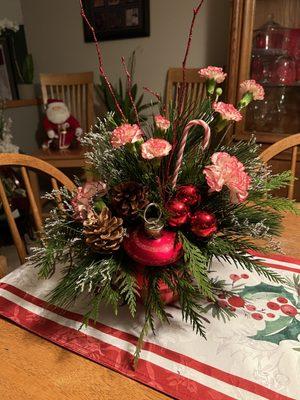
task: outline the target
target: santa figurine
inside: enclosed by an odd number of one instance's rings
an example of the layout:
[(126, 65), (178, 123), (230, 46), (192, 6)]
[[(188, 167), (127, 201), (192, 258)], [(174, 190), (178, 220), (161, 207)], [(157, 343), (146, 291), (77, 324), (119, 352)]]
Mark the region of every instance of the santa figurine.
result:
[(77, 139), (82, 133), (82, 129), (77, 119), (73, 117), (70, 113), (68, 108), (65, 103), (61, 100), (57, 99), (48, 99), (47, 104), (46, 114), (44, 118), (43, 125), (44, 129), (47, 134), (48, 138), (43, 144), (42, 147), (45, 149), (61, 149), (59, 150), (67, 149), (71, 146), (75, 144)]

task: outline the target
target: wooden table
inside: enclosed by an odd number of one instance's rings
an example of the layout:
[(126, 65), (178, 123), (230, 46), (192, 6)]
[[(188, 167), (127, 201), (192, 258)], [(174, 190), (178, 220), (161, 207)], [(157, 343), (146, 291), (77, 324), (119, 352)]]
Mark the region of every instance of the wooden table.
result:
[[(66, 400), (154, 400), (170, 398), (119, 374), (59, 347), (20, 328), (5, 320), (0, 319), (0, 396), (1, 400), (51, 400), (55, 399)], [(300, 218), (289, 214), (285, 219), (284, 224), (285, 228), (282, 237), (282, 248), (287, 255), (300, 258)]]

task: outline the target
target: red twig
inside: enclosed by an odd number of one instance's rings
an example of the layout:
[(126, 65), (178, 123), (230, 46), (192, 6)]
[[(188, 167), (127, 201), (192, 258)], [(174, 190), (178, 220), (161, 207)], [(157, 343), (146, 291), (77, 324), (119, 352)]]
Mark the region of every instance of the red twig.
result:
[(132, 81), (131, 74), (130, 74), (126, 65), (125, 58), (123, 57), (121, 57), (121, 61), (127, 78), (127, 90), (132, 106), (134, 110), (135, 115), (137, 124), (140, 126), (139, 116), (138, 113), (136, 105), (132, 96)]
[(103, 60), (101, 51), (95, 31), (94, 27), (92, 26), (87, 17), (85, 13), (83, 5), (82, 0), (79, 0), (80, 4), (81, 15), (91, 32), (93, 37), (93, 40), (95, 44), (97, 52), (99, 64), (99, 70), (100, 74), (104, 79), (107, 86), (110, 92), (116, 106), (116, 108), (123, 119), (126, 120), (125, 116), (122, 110), (120, 105), (117, 100), (114, 90), (105, 72), (103, 65)]
[(147, 87), (143, 87), (143, 90), (149, 93), (155, 97), (161, 105), (161, 111), (165, 116), (166, 114), (166, 108), (165, 104), (163, 104), (161, 95), (157, 92), (155, 92), (149, 88)]
[(180, 115), (181, 114), (183, 110), (184, 99), (186, 91), (186, 65), (191, 45), (194, 26), (196, 18), (203, 4), (204, 0), (201, 0), (197, 7), (193, 9), (193, 15), (190, 27), (188, 39), (186, 46), (186, 48), (184, 58), (182, 63), (183, 77), (182, 85), (180, 89), (178, 106), (179, 110)]
[(143, 90), (148, 92), (154, 96), (154, 98), (155, 96), (160, 103), (162, 101), (161, 96), (159, 93), (155, 92), (149, 88), (147, 87), (143, 87)]
[(204, 0), (201, 0), (197, 7), (193, 9), (193, 15), (189, 31), (189, 34), (186, 46), (184, 57), (182, 64), (183, 78), (182, 83), (179, 90), (176, 95), (176, 99), (178, 99), (177, 106), (177, 113), (176, 118), (174, 122), (173, 129), (173, 138), (172, 149), (168, 161), (166, 169), (165, 178), (165, 182), (167, 182), (169, 175), (171, 163), (175, 150), (177, 146), (177, 130), (180, 117), (183, 111), (184, 100), (186, 93), (186, 65), (191, 45), (192, 41), (193, 31), (196, 18), (203, 4)]

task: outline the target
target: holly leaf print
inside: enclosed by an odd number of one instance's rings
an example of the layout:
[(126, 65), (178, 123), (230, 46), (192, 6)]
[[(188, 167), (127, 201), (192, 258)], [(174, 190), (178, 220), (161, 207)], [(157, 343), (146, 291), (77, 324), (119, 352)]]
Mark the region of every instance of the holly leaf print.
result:
[(283, 340), (293, 340), (298, 341), (298, 337), (300, 334), (300, 321), (293, 317), (285, 316), (280, 316), (277, 320), (271, 321), (266, 321), (265, 329), (258, 331), (256, 335), (249, 337), (256, 340), (260, 340), (267, 341), (272, 343), (279, 344)]
[(284, 297), (288, 299), (292, 304), (296, 306), (296, 302), (294, 297), (292, 293), (288, 292), (282, 285), (278, 286), (274, 286), (266, 283), (261, 283), (254, 286), (245, 286), (243, 290), (240, 292), (240, 296), (246, 300), (253, 302), (263, 299), (267, 300), (271, 300), (275, 297)]

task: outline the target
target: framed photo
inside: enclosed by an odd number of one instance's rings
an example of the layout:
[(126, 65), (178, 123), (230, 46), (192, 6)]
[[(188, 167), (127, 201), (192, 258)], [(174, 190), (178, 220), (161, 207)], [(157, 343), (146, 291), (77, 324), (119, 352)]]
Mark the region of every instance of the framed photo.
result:
[[(148, 36), (150, 35), (150, 21), (149, 0), (85, 0), (83, 2), (86, 14), (95, 29), (97, 37), (100, 41)], [(85, 41), (89, 42), (93, 41), (91, 33), (84, 22), (84, 33)]]
[(2, 37), (0, 40), (0, 99), (4, 99), (11, 100), (17, 98), (17, 88), (15, 79), (13, 69), (12, 61), (10, 55), (8, 43), (6, 38)]

